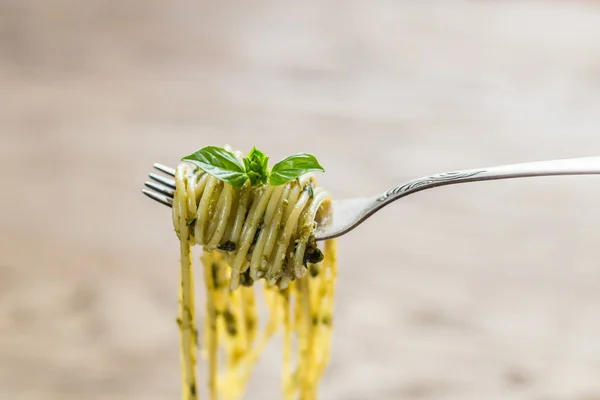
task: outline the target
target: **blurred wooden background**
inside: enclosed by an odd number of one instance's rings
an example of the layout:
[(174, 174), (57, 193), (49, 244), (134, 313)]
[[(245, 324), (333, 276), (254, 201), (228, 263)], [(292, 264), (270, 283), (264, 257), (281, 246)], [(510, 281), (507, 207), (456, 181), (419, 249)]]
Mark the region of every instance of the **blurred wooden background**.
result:
[[(3, 172), (0, 202), (0, 398), (8, 400), (57, 400), (178, 399), (179, 377), (175, 318), (178, 250), (168, 210), (150, 202), (139, 192), (154, 161), (175, 165), (180, 156), (206, 144), (229, 144), (245, 151), (255, 144), (275, 159), (300, 151), (315, 152), (328, 171), (319, 180), (339, 198), (377, 193), (409, 178), (442, 171), (515, 162), (600, 154), (600, 3), (593, 1), (243, 1), (148, 1), (0, 0), (0, 168)], [(401, 201), (340, 241), (340, 272), (333, 360), (321, 387), (321, 399), (600, 400), (600, 264), (598, 260), (600, 177), (571, 177), (477, 184), (437, 189)], [(274, 344), (258, 368), (248, 399), (279, 398), (280, 351)]]

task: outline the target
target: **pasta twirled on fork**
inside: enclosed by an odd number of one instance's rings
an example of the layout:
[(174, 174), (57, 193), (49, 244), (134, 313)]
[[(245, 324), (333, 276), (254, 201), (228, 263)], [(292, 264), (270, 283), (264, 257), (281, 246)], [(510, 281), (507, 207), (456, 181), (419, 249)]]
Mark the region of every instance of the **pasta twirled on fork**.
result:
[[(178, 322), (180, 326), (184, 400), (192, 400), (198, 397), (195, 371), (197, 331), (195, 319), (194, 284), (191, 253), (193, 244), (204, 248), (201, 258), (207, 294), (202, 346), (208, 361), (210, 398), (236, 399), (242, 396), (253, 367), (270, 337), (282, 328), (284, 338), (283, 392), (286, 399), (316, 399), (318, 382), (328, 362), (331, 334), (334, 288), (336, 272), (336, 241), (326, 241), (322, 253), (312, 235), (319, 221), (330, 213), (331, 196), (317, 185), (314, 177), (308, 173), (279, 186), (264, 184), (253, 186), (248, 182), (239, 189), (218, 179), (192, 163), (182, 162), (176, 169), (176, 189), (173, 205), (173, 223), (181, 244), (181, 280)], [(268, 321), (262, 332), (259, 326), (256, 295), (262, 291), (268, 310)], [(234, 154), (241, 159), (241, 153)]]

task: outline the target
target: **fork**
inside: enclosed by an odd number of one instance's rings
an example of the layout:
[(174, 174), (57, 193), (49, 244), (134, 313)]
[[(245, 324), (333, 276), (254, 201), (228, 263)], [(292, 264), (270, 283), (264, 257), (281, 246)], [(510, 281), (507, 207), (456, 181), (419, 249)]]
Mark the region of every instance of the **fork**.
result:
[[(348, 233), (382, 208), (401, 198), (430, 188), (461, 183), (530, 177), (600, 174), (600, 156), (596, 156), (504, 165), (498, 166), (445, 172), (411, 180), (394, 187), (381, 194), (370, 197), (353, 198), (333, 202), (331, 215), (325, 220), (320, 222), (315, 232), (315, 240), (321, 240), (332, 239)], [(142, 189), (143, 193), (159, 203), (172, 207), (175, 190), (175, 181), (171, 178), (156, 174), (150, 172), (149, 177), (156, 182), (146, 181), (145, 185), (152, 190)], [(156, 163), (153, 167), (173, 178), (175, 174), (175, 169)]]

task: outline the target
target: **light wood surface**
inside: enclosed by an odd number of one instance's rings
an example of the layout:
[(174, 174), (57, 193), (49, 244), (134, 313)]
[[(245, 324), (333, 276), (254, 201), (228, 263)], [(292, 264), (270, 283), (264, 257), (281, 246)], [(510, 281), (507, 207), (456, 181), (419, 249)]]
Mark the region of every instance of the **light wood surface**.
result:
[[(328, 172), (319, 179), (337, 198), (375, 194), (405, 180), (435, 172), (508, 163), (600, 154), (600, 3), (593, 1), (178, 1), (53, 1), (5, 0), (0, 2), (0, 166), (2, 173), (0, 204), (0, 400), (155, 400), (179, 398), (176, 311), (178, 247), (168, 211), (139, 193), (153, 162), (175, 165), (180, 156), (206, 144), (229, 144), (246, 152), (255, 144), (275, 160), (299, 151), (315, 152)], [(475, 184), (437, 189), (401, 200), (340, 241), (340, 271), (333, 358), (321, 388), (321, 399), (600, 400), (600, 264), (598, 254), (600, 177), (572, 177)], [(248, 399), (279, 398), (280, 349), (274, 343), (257, 369)]]

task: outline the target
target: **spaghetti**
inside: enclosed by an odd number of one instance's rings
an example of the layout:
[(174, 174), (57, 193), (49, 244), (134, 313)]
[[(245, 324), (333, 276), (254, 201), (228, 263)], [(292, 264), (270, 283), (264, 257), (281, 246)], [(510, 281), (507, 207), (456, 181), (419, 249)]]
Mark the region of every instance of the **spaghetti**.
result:
[[(198, 394), (195, 371), (198, 335), (195, 321), (194, 282), (191, 251), (193, 245), (203, 246), (204, 251), (201, 258), (207, 294), (202, 353), (208, 360), (208, 390), (211, 398), (237, 399), (242, 396), (253, 367), (269, 339), (282, 328), (284, 341), (282, 390), (285, 399), (314, 400), (317, 395), (317, 386), (329, 359), (336, 264), (336, 243), (332, 240), (326, 242), (322, 253), (314, 240), (313, 232), (319, 222), (329, 214), (331, 205), (330, 195), (317, 185), (314, 176), (307, 174), (280, 186), (263, 185), (251, 186), (248, 182), (238, 189), (216, 178), (193, 164), (182, 162), (176, 170), (176, 189), (173, 205), (173, 223), (180, 241), (181, 259), (181, 277), (178, 320), (180, 330), (183, 400), (197, 400)], [(262, 291), (269, 316), (264, 330), (259, 328), (256, 295)], [(243, 155), (234, 153), (241, 161)]]

